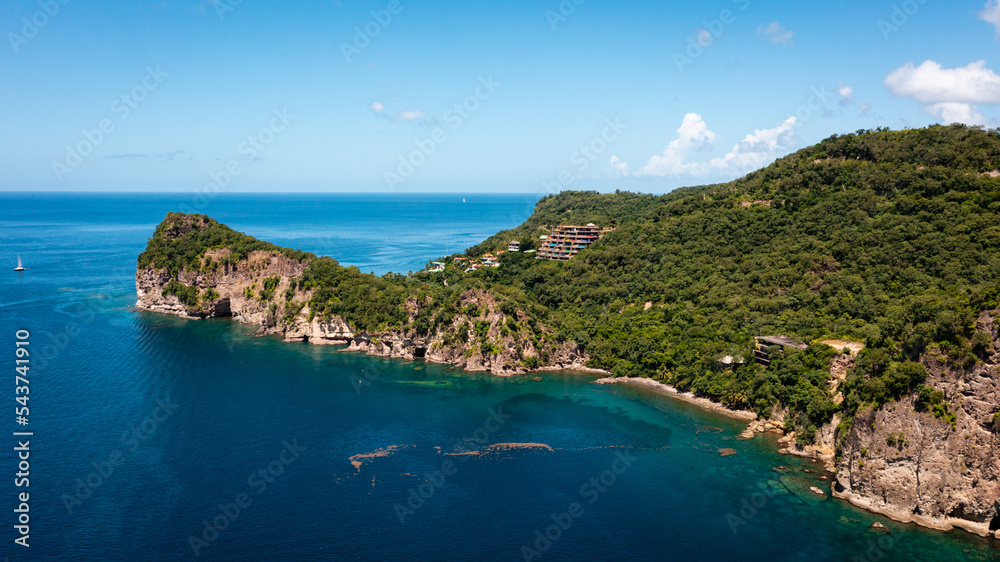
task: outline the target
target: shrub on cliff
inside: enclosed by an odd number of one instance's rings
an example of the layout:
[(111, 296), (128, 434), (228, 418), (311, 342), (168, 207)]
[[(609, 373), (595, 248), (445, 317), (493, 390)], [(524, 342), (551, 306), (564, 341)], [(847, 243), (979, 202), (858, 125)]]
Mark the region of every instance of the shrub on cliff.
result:
[(190, 307), (196, 307), (199, 303), (199, 290), (197, 287), (186, 285), (175, 280), (172, 280), (165, 285), (161, 292), (162, 296), (174, 295), (184, 304)]
[(271, 300), (274, 294), (274, 292), (281, 279), (281, 276), (271, 276), (264, 279), (262, 287), (258, 295), (259, 298), (263, 303)]
[(927, 386), (922, 386), (919, 390), (916, 405), (917, 411), (927, 411), (933, 414), (936, 418), (943, 419), (949, 422), (953, 429), (956, 424), (957, 418), (952, 406), (945, 399), (944, 393)]

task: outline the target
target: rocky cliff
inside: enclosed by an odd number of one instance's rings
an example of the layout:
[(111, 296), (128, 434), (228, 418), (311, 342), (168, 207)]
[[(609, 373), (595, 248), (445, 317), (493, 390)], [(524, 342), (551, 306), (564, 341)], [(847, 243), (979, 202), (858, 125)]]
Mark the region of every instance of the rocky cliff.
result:
[(977, 323), (977, 330), (988, 337), (988, 344), (973, 365), (953, 366), (945, 357), (929, 352), (921, 360), (928, 372), (927, 385), (943, 393), (945, 405), (936, 414), (921, 405), (918, 395), (859, 413), (840, 445), (834, 494), (866, 509), (881, 513), (893, 519), (943, 530), (959, 527), (982, 536), (993, 535), (1000, 540), (1000, 414), (1000, 335), (996, 319), (998, 311), (982, 312)]
[[(406, 299), (403, 305), (407, 319), (392, 327), (366, 331), (356, 330), (342, 316), (313, 313), (308, 306), (315, 290), (304, 290), (298, 281), (309, 266), (310, 258), (296, 259), (278, 251), (256, 250), (237, 257), (230, 247), (202, 249), (195, 259), (189, 259), (175, 271), (154, 259), (141, 260), (136, 275), (137, 308), (191, 318), (230, 317), (242, 323), (259, 326), (259, 335), (279, 335), (287, 341), (299, 341), (314, 344), (348, 344), (348, 350), (383, 356), (411, 359), (418, 358), (460, 366), (470, 371), (487, 371), (500, 375), (523, 373), (531, 370), (585, 368), (586, 355), (572, 342), (558, 342), (551, 329), (531, 319), (524, 310), (500, 305), (493, 293), (485, 289), (468, 289), (457, 294), (456, 301), (449, 304), (458, 312), (442, 323), (420, 330), (413, 320), (434, 304), (431, 297)], [(157, 231), (150, 243), (169, 244), (208, 224), (216, 228), (221, 225), (195, 216), (172, 215)]]
[[(213, 317), (232, 317), (240, 322), (264, 326), (274, 323), (274, 312), (269, 304), (286, 305), (275, 299), (275, 303), (270, 303), (259, 297), (255, 290), (263, 285), (263, 280), (276, 275), (280, 280), (274, 292), (283, 292), (290, 287), (290, 280), (302, 274), (305, 264), (282, 255), (263, 251), (252, 252), (246, 259), (232, 265), (221, 266), (217, 263), (230, 253), (227, 249), (207, 251), (202, 259), (202, 267), (191, 269), (185, 268), (174, 274), (153, 264), (144, 268), (138, 268), (136, 274), (137, 308), (172, 314), (194, 319)], [(167, 288), (171, 281), (198, 290), (198, 302), (183, 302), (183, 295)]]
[[(915, 393), (876, 409), (866, 408), (846, 426), (836, 413), (831, 421), (819, 428), (811, 444), (798, 444), (795, 431), (785, 432), (786, 409), (776, 407), (769, 418), (752, 421), (740, 437), (751, 438), (757, 433), (779, 433), (779, 452), (822, 460), (827, 470), (835, 474), (831, 494), (855, 505), (900, 521), (945, 531), (960, 528), (979, 535), (1000, 538), (1000, 356), (1000, 331), (997, 324), (998, 310), (981, 314), (976, 327), (991, 343), (973, 365), (956, 366), (943, 356), (929, 352), (921, 360), (928, 373), (926, 385), (943, 393), (942, 407), (935, 415)], [(854, 353), (835, 356), (830, 363), (831, 394), (836, 405), (844, 399), (838, 388), (854, 364)]]

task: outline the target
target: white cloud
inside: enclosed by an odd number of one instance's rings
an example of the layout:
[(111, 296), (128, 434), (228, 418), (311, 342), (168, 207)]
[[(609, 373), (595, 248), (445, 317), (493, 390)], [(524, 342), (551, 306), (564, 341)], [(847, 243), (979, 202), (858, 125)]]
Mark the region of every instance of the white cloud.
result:
[(987, 22), (993, 25), (996, 29), (996, 34), (999, 39), (1000, 37), (1000, 0), (989, 0), (981, 11), (977, 14), (979, 19)]
[(971, 125), (988, 125), (990, 120), (978, 112), (976, 106), (971, 104), (951, 102), (941, 102), (943, 103), (931, 104), (924, 107), (925, 111), (938, 118), (940, 122), (947, 124), (955, 123), (959, 123)]
[(629, 175), (630, 171), (629, 164), (620, 160), (617, 156), (613, 155), (610, 160), (611, 168), (614, 173), (625, 176)]
[(894, 96), (909, 97), (922, 103), (953, 102), (976, 103), (1000, 103), (1000, 77), (985, 66), (985, 61), (981, 60), (960, 68), (946, 69), (935, 61), (927, 60), (918, 67), (914, 67), (912, 62), (908, 62), (904, 66), (889, 73), (884, 80), (885, 86)]
[(685, 163), (685, 156), (691, 152), (700, 150), (715, 140), (716, 134), (709, 130), (701, 115), (694, 113), (689, 113), (684, 116), (681, 126), (677, 130), (678, 137), (667, 145), (661, 153), (653, 156), (645, 166), (635, 172), (636, 175), (652, 175), (659, 176), (691, 173), (697, 165), (692, 163)]
[(405, 110), (397, 113), (393, 115), (393, 119), (403, 121), (415, 120), (420, 119), (426, 116), (426, 111), (422, 110)]
[[(689, 161), (690, 155), (711, 146), (717, 135), (709, 130), (700, 114), (688, 113), (677, 131), (678, 136), (665, 147), (662, 153), (655, 155), (642, 167), (630, 175), (637, 176), (674, 176), (681, 175), (702, 176), (715, 173), (739, 172), (748, 171), (766, 165), (776, 157), (793, 149), (800, 142), (794, 130), (796, 118), (790, 117), (776, 128), (759, 130), (747, 135), (723, 156), (706, 161)], [(617, 156), (612, 156), (610, 162), (612, 171), (629, 176), (629, 164), (620, 160)]]
[(368, 106), (377, 116), (386, 117), (395, 121), (410, 121), (422, 119), (427, 116), (427, 112), (424, 110), (416, 110), (412, 109), (400, 111), (390, 116), (386, 115), (385, 111), (385, 107), (383, 103), (376, 101)]
[(985, 66), (985, 61), (981, 60), (960, 68), (946, 69), (935, 61), (927, 60), (916, 68), (911, 61), (886, 75), (883, 83), (893, 96), (910, 98), (923, 104), (924, 110), (945, 123), (960, 122), (967, 124), (987, 125), (989, 120), (978, 112), (977, 104), (1000, 104), (1000, 76)]
[(779, 23), (778, 21), (774, 21), (765, 26), (758, 26), (757, 35), (763, 35), (767, 41), (777, 44), (782, 44), (788, 46), (795, 45), (792, 39), (794, 32), (790, 31)]
[(788, 118), (778, 127), (770, 129), (756, 130), (734, 146), (732, 150), (722, 157), (713, 159), (708, 164), (714, 169), (721, 171), (737, 170), (741, 171), (754, 169), (764, 166), (779, 155), (790, 151), (799, 144), (799, 139), (794, 129), (797, 118), (793, 116)]
[(838, 93), (840, 97), (840, 105), (849, 105), (853, 102), (854, 96), (854, 92), (852, 87), (845, 84), (842, 81), (838, 86)]

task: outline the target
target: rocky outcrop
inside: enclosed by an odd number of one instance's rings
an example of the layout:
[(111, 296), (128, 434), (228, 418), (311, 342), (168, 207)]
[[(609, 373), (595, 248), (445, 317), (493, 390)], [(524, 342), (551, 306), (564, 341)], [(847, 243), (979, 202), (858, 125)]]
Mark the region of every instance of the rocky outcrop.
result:
[[(457, 365), (471, 371), (486, 371), (503, 376), (535, 370), (582, 368), (587, 358), (574, 342), (556, 342), (551, 330), (537, 323), (530, 333), (525, 328), (529, 320), (525, 312), (519, 310), (508, 316), (489, 291), (478, 289), (468, 290), (460, 294), (457, 303), (460, 311), (448, 326), (440, 327), (432, 334), (419, 334), (413, 329), (403, 328), (372, 333), (358, 333), (342, 317), (314, 315), (307, 304), (313, 293), (296, 288), (295, 278), (300, 277), (308, 264), (274, 252), (254, 251), (244, 260), (233, 263), (226, 259), (231, 253), (227, 248), (205, 251), (198, 270), (182, 269), (175, 276), (153, 264), (136, 270), (137, 308), (191, 318), (230, 317), (242, 323), (259, 326), (259, 335), (280, 335), (285, 341), (318, 344), (348, 344), (346, 350), (406, 359), (422, 358), (429, 361)], [(428, 303), (411, 298), (404, 303), (411, 322)], [(181, 295), (169, 292), (170, 285), (189, 295), (186, 305)], [(510, 331), (511, 319), (521, 332)]]
[[(273, 297), (267, 300), (259, 298), (259, 291), (263, 284), (263, 280), (269, 277), (276, 277), (280, 279), (273, 292), (277, 296), (290, 287), (290, 279), (299, 276), (304, 269), (304, 264), (280, 254), (260, 251), (252, 252), (244, 261), (223, 266), (218, 262), (230, 254), (228, 249), (208, 251), (202, 259), (203, 266), (197, 270), (183, 269), (175, 275), (153, 266), (137, 270), (136, 278), (137, 308), (192, 318), (231, 317), (243, 323), (265, 326), (274, 324), (274, 310), (270, 305), (282, 299)], [(164, 289), (172, 281), (197, 289), (200, 297), (197, 305), (186, 305), (178, 295), (165, 293)]]
[[(838, 414), (834, 414), (831, 421), (821, 426), (817, 431), (811, 443), (803, 444), (798, 443), (798, 435), (793, 431), (785, 434), (783, 429), (787, 408), (775, 410), (769, 420), (758, 421), (758, 432), (771, 431), (782, 435), (779, 441), (780, 453), (816, 459), (824, 463), (824, 468), (831, 472), (835, 472), (838, 435), (841, 419)], [(837, 405), (841, 404), (844, 398), (839, 386), (846, 380), (848, 371), (854, 367), (854, 360), (857, 354), (864, 346), (860, 343), (835, 340), (819, 342), (846, 351), (830, 360), (830, 372), (829, 385), (832, 402)]]
[[(868, 409), (857, 414), (845, 435), (838, 415), (818, 430), (812, 443), (800, 445), (795, 432), (784, 432), (785, 411), (777, 407), (769, 418), (752, 421), (740, 437), (751, 438), (757, 433), (770, 432), (779, 434), (779, 452), (822, 460), (829, 471), (836, 473), (831, 494), (857, 506), (902, 522), (909, 522), (944, 531), (960, 528), (984, 536), (1000, 537), (1000, 370), (1000, 330), (997, 323), (998, 311), (981, 314), (976, 327), (993, 344), (981, 352), (981, 361), (968, 368), (955, 367), (936, 353), (928, 353), (920, 360), (928, 372), (927, 385), (943, 392), (951, 412), (955, 414), (954, 423), (921, 408), (916, 393), (875, 410)], [(855, 350), (836, 357), (831, 362), (830, 390), (834, 403), (841, 404), (843, 397), (838, 388), (853, 365)]]
[(306, 305), (294, 318), (291, 322), (272, 332), (282, 336), (288, 342), (301, 341), (319, 345), (340, 344), (347, 344), (353, 342), (355, 336), (349, 325), (339, 317), (334, 317), (330, 319), (324, 319), (316, 317), (309, 319), (309, 309)]
[(941, 391), (955, 416), (954, 423), (918, 408), (918, 399), (915, 395), (877, 409), (860, 412), (841, 444), (834, 494), (866, 509), (881, 513), (894, 519), (943, 530), (959, 527), (983, 536), (993, 535), (1000, 540), (1000, 420), (997, 415), (1000, 405), (1000, 338), (996, 321), (997, 311), (980, 315), (976, 328), (992, 342), (974, 366), (966, 368), (950, 365), (935, 353), (929, 353), (921, 359), (928, 372), (927, 385)]
[[(778, 441), (780, 453), (816, 459), (823, 463), (825, 469), (831, 472), (835, 471), (837, 431), (840, 420), (839, 416), (835, 414), (830, 422), (825, 424), (818, 429), (812, 443), (803, 445), (798, 442), (798, 434), (793, 431), (785, 433), (780, 428), (771, 430), (783, 435)], [(771, 427), (778, 425), (771, 422)]]
[[(364, 352), (373, 355), (409, 359), (422, 358), (432, 362), (456, 365), (468, 371), (484, 371), (499, 375), (514, 375), (533, 370), (585, 369), (586, 355), (572, 342), (555, 343), (544, 351), (540, 350), (533, 340), (507, 330), (508, 318), (489, 291), (483, 290), (469, 290), (461, 294), (458, 300), (459, 309), (475, 308), (478, 312), (474, 317), (462, 312), (454, 317), (450, 325), (431, 336), (397, 331), (369, 334), (357, 334), (350, 341), (347, 350)], [(511, 318), (519, 324), (526, 324), (529, 317), (522, 311), (517, 311)], [(415, 317), (421, 305), (411, 300), (406, 304)]]

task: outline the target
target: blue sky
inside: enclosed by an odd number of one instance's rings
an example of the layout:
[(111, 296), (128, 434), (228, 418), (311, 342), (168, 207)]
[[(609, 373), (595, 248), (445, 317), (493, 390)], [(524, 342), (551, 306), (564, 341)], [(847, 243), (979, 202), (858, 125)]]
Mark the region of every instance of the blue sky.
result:
[(0, 6), (0, 144), (1, 190), (216, 191), (554, 192), (564, 189), (629, 190), (662, 193), (680, 186), (726, 181), (830, 135), (885, 125), (894, 129), (957, 121), (1000, 127), (1000, 30), (998, 0), (919, 0), (779, 3), (748, 0), (693, 2), (512, 1), (508, 2), (275, 2), (244, 0), (88, 3), (77, 0), (12, 1)]

